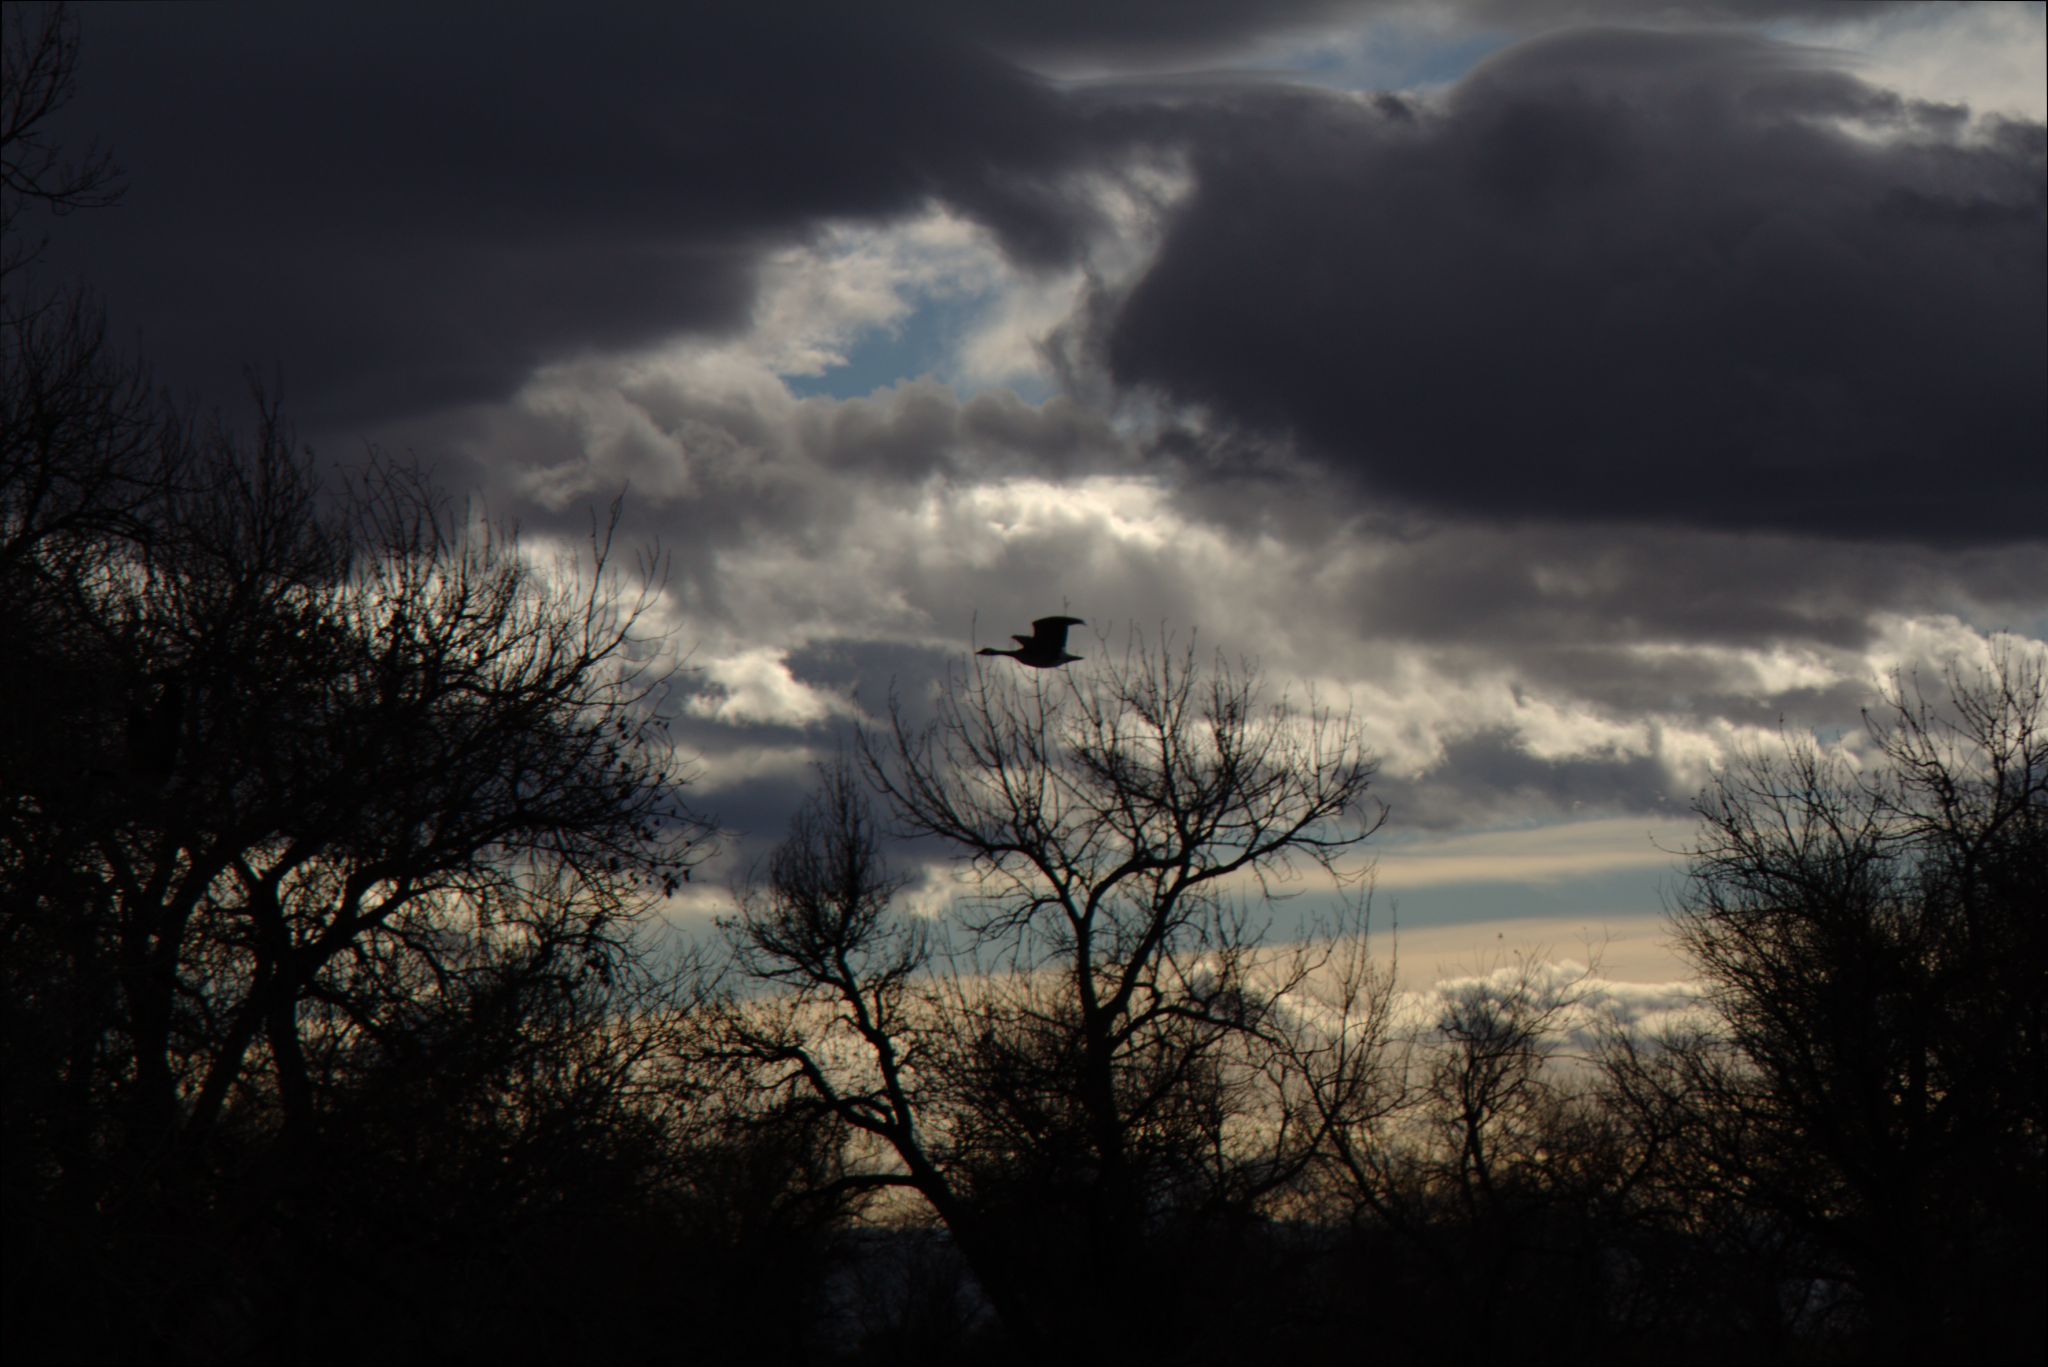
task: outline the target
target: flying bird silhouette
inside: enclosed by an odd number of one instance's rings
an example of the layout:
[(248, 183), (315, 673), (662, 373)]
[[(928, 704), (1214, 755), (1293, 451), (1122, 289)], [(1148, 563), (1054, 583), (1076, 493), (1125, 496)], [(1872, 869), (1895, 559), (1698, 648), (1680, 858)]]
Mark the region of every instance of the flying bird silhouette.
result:
[(1013, 634), (1012, 639), (1018, 642), (1017, 648), (1007, 650), (985, 647), (976, 652), (981, 655), (1011, 656), (1022, 664), (1041, 669), (1059, 666), (1083, 658), (1066, 652), (1065, 646), (1068, 627), (1085, 624), (1084, 620), (1067, 616), (1050, 616), (1034, 620), (1032, 635)]

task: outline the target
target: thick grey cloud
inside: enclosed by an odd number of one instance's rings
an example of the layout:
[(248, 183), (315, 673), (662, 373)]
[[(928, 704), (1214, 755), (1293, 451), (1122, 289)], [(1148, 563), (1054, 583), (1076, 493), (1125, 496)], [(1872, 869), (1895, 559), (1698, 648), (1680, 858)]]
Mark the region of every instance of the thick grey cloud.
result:
[[(1568, 35), (1512, 49), (1439, 98), (1359, 99), (1228, 73), (1075, 82), (1074, 73), (1258, 62), (1260, 34), (1414, 18), (1412, 5), (920, 6), (765, 19), (737, 6), (613, 11), (88, 9), (76, 131), (97, 131), (130, 168), (128, 204), (57, 224), (55, 265), (91, 277), (171, 380), (217, 391), (247, 362), (283, 365), (293, 412), (346, 458), (358, 433), (418, 451), (537, 541), (576, 541), (599, 503), (628, 488), (627, 537), (659, 536), (676, 558), (660, 620), (697, 672), (677, 681), (675, 736), (702, 763), (701, 805), (758, 854), (811, 781), (809, 766), (898, 688), (915, 709), (967, 651), (1063, 604), (1120, 643), (1131, 626), (1262, 660), (1275, 683), (1357, 703), (1405, 832), (1681, 809), (1712, 755), (1791, 724), (1851, 727), (1879, 670), (1975, 643), (1981, 626), (2041, 627), (2040, 546), (2024, 544), (2041, 479), (2008, 459), (2041, 411), (2041, 132), (1890, 97), (1804, 52), (1726, 36)], [(935, 299), (1004, 303), (1008, 343), (1051, 324), (1085, 278), (1099, 286), (1046, 349), (1072, 388), (1045, 403), (904, 373), (863, 397), (799, 397), (789, 386)], [(1602, 4), (1465, 5), (1450, 29), (1545, 30)], [(1670, 7), (1714, 24), (1751, 18), (1750, 6)]]
[(1257, 5), (1231, 0), (984, 0), (970, 5), (951, 0), (903, 5), (903, 13), (917, 13), (928, 22), (947, 27), (1000, 50), (1030, 55), (1108, 57), (1141, 60), (1194, 57), (1227, 50), (1231, 43), (1263, 32), (1364, 14), (1389, 5), (1358, 0), (1271, 0)]
[(1886, 11), (1910, 8), (1910, 0), (1863, 0), (1852, 7), (1837, 0), (1486, 0), (1260, 0), (1064, 0), (899, 0), (896, 12), (949, 28), (1000, 51), (1031, 57), (1118, 60), (1144, 64), (1225, 56), (1246, 42), (1267, 35), (1385, 21), (1421, 20), (1439, 26), (1526, 32), (1558, 25), (1597, 22), (1749, 23), (1790, 19), (1827, 24), (1858, 21)]
[(1379, 790), (1395, 812), (1401, 833), (1450, 831), (1535, 820), (1566, 821), (1623, 812), (1676, 812), (1682, 810), (1682, 798), (1672, 792), (1672, 777), (1652, 755), (1613, 753), (1566, 759), (1540, 759), (1529, 754), (1513, 731), (1500, 726), (1448, 743), (1438, 766), (1420, 776), (1390, 775)]
[(2041, 593), (2039, 548), (1986, 548), (1966, 553), (1843, 539), (1817, 543), (1782, 534), (1611, 527), (1592, 538), (1576, 525), (1494, 527), (1450, 521), (1409, 526), (1345, 583), (1357, 630), (1432, 647), (1470, 641), (1536, 661), (1566, 654), (1583, 657), (1650, 641), (1680, 641), (1745, 649), (1792, 641), (1856, 650), (1870, 642), (1872, 610), (1981, 617), (2008, 623)]
[[(65, 223), (52, 264), (91, 277), (175, 388), (219, 396), (246, 364), (280, 367), (300, 418), (316, 431), (373, 433), (394, 418), (505, 398), (539, 365), (683, 334), (730, 334), (747, 322), (764, 253), (834, 219), (887, 220), (935, 199), (988, 225), (1014, 260), (1042, 266), (1074, 260), (1105, 226), (1072, 177), (1121, 166), (1135, 148), (1177, 146), (1193, 156), (1201, 183), (1156, 266), (1108, 321), (1107, 351), (1119, 379), (1204, 403), (1229, 424), (1291, 435), (1370, 488), (1453, 509), (1808, 527), (1850, 517), (1868, 531), (1952, 537), (2011, 528), (2021, 498), (1900, 497), (1896, 475), (1933, 452), (1975, 482), (2010, 481), (2009, 451), (2042, 436), (2041, 314), (2039, 129), (1963, 147), (1950, 112), (1910, 105), (1746, 39), (1584, 34), (1529, 45), (1474, 73), (1443, 116), (1301, 92), (1156, 102), (1120, 94), (1064, 95), (992, 52), (1167, 53), (1398, 5), (1295, 7), (893, 8), (885, 20), (831, 6), (472, 11), (103, 5), (85, 10), (86, 85), (71, 123), (113, 145), (132, 174), (125, 206)], [(1850, 115), (1920, 130), (1882, 154), (1816, 122)], [(1559, 22), (1586, 5), (1523, 10), (1520, 23)], [(1467, 23), (1505, 24), (1513, 15), (1475, 4)], [(1746, 13), (1742, 6), (1698, 5), (1708, 19)]]
[(539, 363), (687, 332), (727, 332), (745, 322), (761, 252), (835, 218), (887, 218), (936, 197), (988, 225), (1017, 260), (1065, 260), (1090, 216), (1062, 181), (1097, 157), (1098, 134), (1041, 82), (957, 37), (842, 6), (400, 7), (144, 6), (84, 6), (82, 86), (65, 131), (79, 140), (96, 133), (131, 173), (121, 208), (65, 222), (52, 264), (90, 277), (173, 382), (209, 390), (247, 364), (282, 365), (300, 413), (314, 424), (380, 418), (506, 395)]
[[(1439, 108), (1305, 93), (1254, 93), (1219, 103), (1193, 154), (1200, 186), (1169, 231), (1156, 264), (1108, 314), (1104, 348), (1117, 379), (1204, 407), (1216, 426), (1295, 437), (1320, 474), (1358, 490), (1457, 514), (1578, 521), (1609, 519), (1963, 542), (2037, 536), (2048, 489), (2048, 407), (2042, 126), (2012, 123), (1971, 126), (1965, 109), (1902, 100), (1828, 66), (1814, 54), (1742, 36), (1583, 30), (1529, 42), (1481, 66)], [(1227, 461), (1237, 444), (1212, 432), (1209, 449)]]

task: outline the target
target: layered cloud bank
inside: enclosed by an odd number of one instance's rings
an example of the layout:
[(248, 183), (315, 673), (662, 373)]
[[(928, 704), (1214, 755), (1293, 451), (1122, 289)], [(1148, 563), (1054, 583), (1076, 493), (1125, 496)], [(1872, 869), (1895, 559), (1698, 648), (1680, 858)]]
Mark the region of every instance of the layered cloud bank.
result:
[(1259, 661), (1274, 680), (1365, 718), (1394, 814), (1384, 876), (1411, 889), (1642, 872), (1646, 912), (1671, 863), (1615, 855), (1614, 831), (1682, 830), (1687, 801), (1726, 753), (1792, 729), (1842, 736), (1887, 672), (1983, 657), (1992, 631), (2046, 635), (2048, 285), (2039, 7), (1320, 4), (1284, 6), (893, 6), (885, 21), (834, 6), (772, 26), (741, 6), (494, 14), (93, 6), (72, 129), (115, 147), (133, 186), (121, 210), (53, 225), (52, 268), (86, 274), (175, 386), (228, 394), (245, 362), (279, 367), (309, 436), (342, 463), (367, 442), (415, 450), (541, 542), (568, 536), (624, 488), (631, 532), (661, 539), (674, 561), (660, 616), (685, 673), (675, 703), (706, 807), (755, 850), (774, 838), (816, 759), (890, 696), (921, 697), (963, 651), (1064, 606), (1119, 648), (1132, 625)]

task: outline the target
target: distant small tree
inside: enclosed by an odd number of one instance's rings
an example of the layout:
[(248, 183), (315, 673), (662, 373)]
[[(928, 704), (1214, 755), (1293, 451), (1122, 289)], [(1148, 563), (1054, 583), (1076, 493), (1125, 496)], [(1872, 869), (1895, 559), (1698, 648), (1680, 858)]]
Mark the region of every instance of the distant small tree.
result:
[[(1596, 1018), (1587, 987), (1595, 968), (1566, 971), (1529, 956), (1421, 994), (1395, 995), (1392, 972), (1361, 957), (1360, 965), (1319, 994), (1318, 1010), (1293, 1033), (1286, 1066), (1326, 1129), (1311, 1191), (1318, 1220), (1351, 1230), (1351, 1255), (1373, 1262), (1378, 1293), (1417, 1312), (1419, 1326), (1455, 1312), (1461, 1325), (1456, 1344), (1428, 1350), (1419, 1336), (1409, 1347), (1454, 1361), (1485, 1361), (1509, 1352), (1539, 1360), (1574, 1360), (1601, 1350), (1607, 1287), (1601, 1263), (1637, 1168), (1619, 1127), (1600, 1105), (1586, 1061), (1567, 1057), (1569, 1039)], [(1530, 1315), (1561, 1300), (1575, 1308), (1538, 1346), (1522, 1342)], [(1434, 1002), (1427, 1014), (1413, 1016), (1417, 1002)]]
[(2035, 1302), (2048, 1219), (2044, 1197), (2043, 1028), (2048, 979), (2048, 685), (2040, 662), (2004, 640), (1985, 669), (1949, 668), (1934, 696), (1901, 679), (1866, 718), (1870, 746), (1862, 762), (1804, 741), (1737, 760), (1703, 793), (1690, 879), (1671, 917), (1678, 944), (1705, 982), (1717, 1026), (1619, 1052), (1610, 1069), (1618, 1102), (1661, 1147), (1664, 1177), (1696, 1228), (1722, 1228), (1751, 1243), (1763, 1238), (1784, 1277), (1821, 1290), (1806, 1316), (1823, 1329), (1830, 1299), (1834, 1332), (1858, 1334), (1864, 1350), (1891, 1360), (2039, 1359), (2043, 1339)]
[[(1151, 1343), (1201, 1258), (1202, 1239), (1302, 1173), (1318, 1130), (1266, 1064), (1285, 992), (1309, 976), (1311, 956), (1274, 951), (1262, 962), (1256, 908), (1299, 860), (1331, 869), (1377, 830), (1384, 813), (1367, 796), (1374, 769), (1350, 720), (1265, 699), (1255, 673), (1198, 667), (1190, 653), (1136, 648), (1120, 661), (1029, 679), (981, 668), (949, 677), (930, 727), (914, 726), (895, 710), (889, 729), (863, 737), (857, 770), (834, 768), (727, 928), (741, 973), (779, 991), (732, 1005), (727, 1047), (873, 1145), (873, 1162), (848, 1180), (915, 1191), (945, 1222), (1012, 1335), (1029, 1349), (1083, 1335), (1102, 1345)], [(972, 871), (971, 895), (934, 922), (918, 922), (895, 903), (901, 879), (888, 871), (861, 779), (882, 799), (900, 831), (954, 851)]]

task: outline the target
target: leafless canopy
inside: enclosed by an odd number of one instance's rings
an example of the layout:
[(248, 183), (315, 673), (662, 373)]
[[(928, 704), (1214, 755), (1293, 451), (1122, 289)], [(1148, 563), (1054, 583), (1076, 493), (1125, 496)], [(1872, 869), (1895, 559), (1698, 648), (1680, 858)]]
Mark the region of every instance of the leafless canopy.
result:
[(36, 204), (55, 214), (116, 203), (121, 193), (119, 175), (108, 152), (95, 146), (75, 156), (49, 135), (47, 120), (69, 103), (75, 92), (79, 48), (76, 23), (62, 4), (24, 3), (5, 6), (4, 35), (0, 35), (0, 236), (7, 238), (0, 250), (0, 276), (35, 259), (42, 243), (28, 244), (16, 238), (17, 217), (27, 204)]
[(1618, 1050), (1609, 1067), (1616, 1102), (1654, 1149), (1671, 1208), (1741, 1213), (1740, 1238), (1773, 1230), (1797, 1274), (1850, 1287), (1857, 1328), (1898, 1359), (1977, 1355), (1960, 1347), (1985, 1333), (1984, 1354), (2010, 1350), (1996, 1338), (2038, 1257), (2042, 1213), (2044, 870), (2048, 870), (2048, 675), (2010, 639), (1982, 666), (1952, 666), (1935, 682), (1896, 678), (1850, 753), (1797, 738), (1781, 753), (1750, 753), (1729, 766), (1703, 794), (1691, 878), (1670, 917), (1675, 938), (1707, 986), (1716, 1026)]
[[(1119, 657), (1050, 675), (965, 666), (946, 678), (929, 725), (915, 725), (898, 699), (885, 728), (861, 735), (853, 765), (835, 768), (728, 928), (743, 972), (784, 992), (734, 1008), (727, 1045), (873, 1143), (876, 1164), (849, 1179), (912, 1188), (948, 1223), (1010, 1328), (1027, 1343), (1075, 1321), (1118, 1334), (1110, 1276), (1150, 1246), (1157, 1274), (1177, 1265), (1155, 1241), (1161, 1222), (1250, 1203), (1300, 1172), (1315, 1139), (1267, 1048), (1283, 1019), (1282, 997), (1311, 973), (1309, 955), (1272, 953), (1261, 963), (1265, 907), (1309, 869), (1353, 878), (1345, 863), (1386, 815), (1368, 792), (1375, 771), (1354, 719), (1268, 695), (1256, 670), (1136, 641)], [(860, 779), (882, 801), (898, 835), (953, 854), (965, 881), (955, 906), (922, 923), (891, 904), (902, 883), (888, 872)], [(1078, 1240), (1090, 1267), (1062, 1297), (1027, 1255), (1044, 1240)]]

